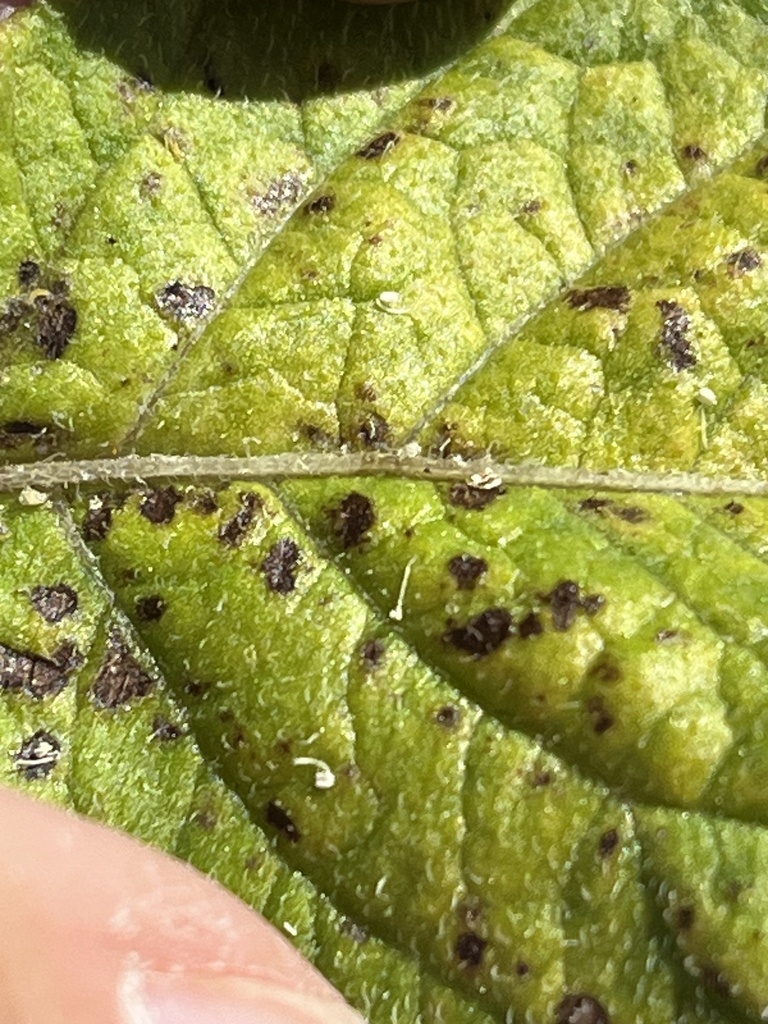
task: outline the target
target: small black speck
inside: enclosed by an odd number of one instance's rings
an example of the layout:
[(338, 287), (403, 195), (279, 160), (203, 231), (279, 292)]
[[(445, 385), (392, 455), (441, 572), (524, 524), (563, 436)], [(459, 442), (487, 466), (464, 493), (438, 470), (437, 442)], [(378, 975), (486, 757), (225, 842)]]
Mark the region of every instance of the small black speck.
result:
[(695, 912), (693, 907), (689, 906), (681, 906), (678, 910), (676, 916), (677, 926), (680, 931), (688, 931), (693, 926), (695, 919)]
[(361, 652), (362, 659), (366, 668), (370, 669), (374, 669), (380, 665), (384, 658), (386, 648), (383, 642), (379, 639), (370, 639), (365, 642), (362, 647)]
[(554, 628), (558, 631), (563, 632), (568, 631), (575, 622), (577, 613), (581, 606), (581, 598), (579, 585), (571, 580), (564, 580), (557, 584), (548, 596), (552, 614)]
[(32, 260), (25, 260), (18, 266), (18, 279), (19, 285), (23, 290), (28, 291), (36, 287), (40, 279), (41, 269), (38, 263)]
[(482, 576), (487, 573), (488, 565), (485, 559), (467, 553), (463, 553), (452, 557), (448, 564), (449, 571), (455, 580), (458, 590), (474, 590)]
[(724, 511), (736, 516), (740, 515), (745, 511), (745, 506), (741, 503), (735, 501), (731, 501), (724, 506)]
[(519, 977), (523, 977), (527, 976), (530, 972), (530, 966), (525, 961), (519, 960), (515, 967), (515, 974)]
[(455, 626), (448, 629), (443, 638), (445, 642), (475, 657), (482, 657), (490, 654), (502, 646), (512, 633), (512, 617), (505, 608), (489, 608), (472, 619), (463, 626)]
[(684, 638), (680, 631), (675, 629), (662, 629), (656, 633), (654, 638), (656, 642), (663, 645), (666, 644), (675, 644), (681, 642)]
[(461, 713), (460, 709), (453, 705), (447, 705), (440, 708), (435, 714), (435, 720), (438, 724), (447, 729), (451, 729), (456, 727), (460, 724), (461, 718)]
[(301, 833), (291, 817), (284, 808), (279, 805), (276, 801), (270, 801), (267, 806), (266, 811), (266, 818), (268, 823), (282, 833), (289, 842), (293, 843), (298, 843), (301, 838)]
[(305, 212), (310, 215), (318, 215), (330, 213), (336, 206), (336, 196), (330, 193), (321, 195), (307, 202), (304, 207)]
[(567, 995), (560, 1003), (556, 1009), (555, 1024), (610, 1024), (611, 1020), (608, 1013), (599, 1001), (592, 996), (584, 993)]
[(477, 967), (482, 963), (488, 942), (484, 939), (472, 932), (466, 932), (459, 936), (456, 943), (456, 954), (460, 964), (466, 967)]
[(566, 294), (566, 298), (573, 309), (583, 312), (598, 308), (608, 309), (623, 313), (628, 312), (631, 300), (631, 293), (629, 287), (622, 285), (613, 285), (609, 286), (599, 286), (584, 290), (571, 290)]
[(295, 541), (289, 538), (281, 538), (272, 547), (262, 563), (261, 568), (265, 575), (268, 588), (273, 592), (284, 596), (296, 589), (296, 572), (301, 556), (300, 550)]
[(58, 623), (63, 619), (74, 614), (78, 606), (78, 596), (74, 589), (65, 583), (61, 582), (51, 586), (41, 585), (34, 588), (30, 596), (31, 603), (43, 618), (50, 623)]
[(633, 159), (629, 159), (622, 165), (622, 169), (627, 176), (632, 177), (637, 173), (639, 166), (637, 161)]
[(522, 619), (518, 625), (517, 630), (519, 636), (524, 639), (540, 635), (544, 632), (544, 627), (540, 615), (532, 611)]
[(400, 142), (401, 138), (399, 134), (393, 131), (388, 131), (381, 134), (370, 141), (357, 152), (357, 156), (367, 160), (378, 159), (392, 150)]
[(649, 513), (644, 509), (638, 506), (622, 506), (612, 502), (610, 509), (610, 513), (615, 517), (631, 524), (635, 524), (648, 521), (650, 517)]
[(184, 735), (184, 731), (181, 726), (168, 720), (162, 716), (158, 715), (153, 719), (152, 738), (160, 742), (171, 742), (180, 738)]
[(369, 532), (374, 526), (376, 519), (374, 505), (370, 498), (357, 492), (352, 492), (343, 498), (340, 504), (329, 512), (332, 521), (333, 531), (345, 550), (358, 546), (368, 539)]
[(605, 858), (611, 855), (617, 849), (620, 841), (618, 832), (615, 828), (605, 831), (600, 837), (598, 843), (598, 852), (601, 858)]
[(17, 771), (30, 781), (46, 778), (54, 769), (61, 756), (61, 742), (49, 732), (43, 730), (39, 730), (24, 741), (17, 752), (13, 755)]
[(681, 152), (682, 158), (696, 162), (700, 162), (708, 159), (708, 155), (704, 149), (697, 144), (688, 144), (682, 147)]
[(166, 601), (159, 595), (155, 594), (136, 599), (136, 613), (139, 618), (146, 622), (156, 622), (161, 619), (166, 609)]
[(151, 491), (144, 495), (140, 505), (140, 512), (143, 517), (155, 525), (168, 524), (174, 519), (177, 504), (183, 500), (183, 496), (173, 487), (169, 486)]
[(590, 698), (587, 704), (588, 710), (592, 716), (593, 722), (593, 730), (596, 734), (601, 735), (612, 727), (615, 723), (614, 719), (611, 714), (607, 712), (602, 697), (597, 696)]
[(578, 507), (579, 511), (602, 513), (612, 507), (614, 503), (611, 499), (596, 497), (590, 497), (579, 502)]
[(88, 542), (94, 542), (104, 540), (108, 535), (113, 519), (113, 514), (118, 504), (113, 500), (113, 496), (107, 493), (96, 495), (90, 500), (88, 510), (83, 520), (82, 532), (84, 539)]
[(221, 542), (231, 547), (238, 547), (242, 545), (251, 529), (255, 519), (263, 507), (263, 502), (259, 495), (252, 492), (242, 492), (240, 496), (240, 508), (233, 518), (219, 528), (218, 537)]

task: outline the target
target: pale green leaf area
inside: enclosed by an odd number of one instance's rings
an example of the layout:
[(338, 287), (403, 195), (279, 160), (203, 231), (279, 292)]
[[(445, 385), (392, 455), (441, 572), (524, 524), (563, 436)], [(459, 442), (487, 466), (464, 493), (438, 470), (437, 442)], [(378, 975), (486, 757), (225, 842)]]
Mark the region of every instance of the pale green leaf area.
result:
[[(748, 1024), (768, 1016), (768, 499), (745, 493), (764, 479), (768, 445), (768, 6), (761, 0), (424, 0), (396, 7), (354, 7), (338, 1), (47, 0), (0, 24), (0, 456), (19, 486), (0, 501), (0, 761), (5, 782), (126, 830), (198, 865), (270, 918), (374, 1024)], [(711, 481), (709, 496), (504, 486), (482, 474), (453, 483), (372, 473), (239, 483), (189, 477), (45, 492), (24, 485), (39, 467), (129, 454), (240, 456), (396, 450), (405, 445), (447, 466), (458, 456), (571, 469), (698, 473)], [(738, 477), (745, 494), (717, 494)]]

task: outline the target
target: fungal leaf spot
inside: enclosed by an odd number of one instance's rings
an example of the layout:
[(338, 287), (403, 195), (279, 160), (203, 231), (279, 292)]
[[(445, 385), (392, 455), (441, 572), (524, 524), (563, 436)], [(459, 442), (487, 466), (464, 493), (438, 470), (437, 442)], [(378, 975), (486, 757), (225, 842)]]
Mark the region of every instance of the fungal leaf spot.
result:
[(266, 578), (267, 585), (272, 592), (284, 595), (291, 593), (296, 588), (296, 572), (300, 559), (300, 550), (295, 541), (290, 538), (281, 538), (272, 547), (262, 563), (261, 568)]
[(60, 758), (62, 749), (60, 741), (48, 731), (41, 729), (23, 741), (20, 747), (13, 756), (16, 770), (29, 781), (44, 779), (51, 773), (56, 766)]
[(512, 630), (512, 617), (505, 608), (489, 608), (476, 616), (463, 626), (454, 626), (448, 629), (444, 635), (445, 642), (475, 657), (482, 657), (490, 654), (499, 648), (510, 637)]
[(378, 159), (391, 151), (400, 142), (401, 138), (397, 132), (392, 131), (388, 131), (383, 133), (371, 140), (356, 153), (361, 159), (370, 160)]
[(368, 537), (369, 532), (374, 526), (376, 519), (374, 505), (370, 498), (358, 492), (351, 492), (342, 499), (338, 506), (330, 510), (330, 514), (333, 531), (345, 550), (361, 545)]
[(301, 833), (293, 820), (286, 810), (276, 801), (270, 801), (267, 806), (266, 813), (267, 822), (274, 828), (281, 832), (286, 839), (292, 843), (298, 843), (301, 838)]
[(155, 682), (130, 652), (118, 633), (113, 631), (110, 637), (107, 654), (92, 686), (92, 696), (97, 706), (106, 709), (115, 709), (148, 695), (154, 687)]

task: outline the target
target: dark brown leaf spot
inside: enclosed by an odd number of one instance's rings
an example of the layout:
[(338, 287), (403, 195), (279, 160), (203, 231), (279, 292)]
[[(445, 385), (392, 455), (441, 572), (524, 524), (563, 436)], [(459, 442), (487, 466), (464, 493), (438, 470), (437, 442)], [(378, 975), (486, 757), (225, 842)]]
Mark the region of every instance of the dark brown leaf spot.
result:
[(540, 615), (532, 611), (522, 619), (517, 628), (519, 636), (524, 639), (540, 635), (544, 632), (544, 627)]
[(598, 308), (608, 309), (623, 313), (628, 312), (631, 300), (630, 290), (627, 286), (619, 285), (600, 286), (584, 290), (572, 290), (567, 293), (566, 297), (571, 307), (583, 312)]
[(538, 214), (541, 210), (543, 205), (541, 201), (537, 199), (526, 201), (521, 208), (521, 212), (526, 215), (531, 216)]
[(242, 492), (240, 496), (240, 508), (233, 518), (219, 528), (218, 537), (221, 542), (231, 547), (239, 547), (243, 543), (251, 529), (256, 517), (263, 507), (263, 501), (258, 495), (251, 492)]
[(742, 514), (746, 507), (741, 503), (732, 500), (724, 506), (724, 511), (737, 516)]
[(152, 739), (161, 742), (171, 742), (181, 738), (184, 734), (184, 729), (179, 725), (170, 721), (165, 717), (158, 715), (153, 719), (152, 735)]
[(82, 657), (74, 644), (70, 641), (63, 645), (49, 658), (25, 651), (20, 651), (0, 644), (0, 691), (23, 692), (28, 696), (38, 700), (55, 696), (62, 691), (69, 681), (69, 674), (82, 664)]
[(485, 559), (477, 557), (467, 553), (463, 553), (453, 557), (448, 564), (449, 571), (454, 578), (459, 590), (474, 590), (481, 577), (488, 571), (488, 564)]
[(176, 505), (183, 501), (183, 497), (173, 486), (158, 488), (149, 492), (143, 496), (140, 506), (140, 514), (154, 525), (169, 524), (175, 518)]
[(616, 850), (619, 845), (619, 835), (617, 829), (609, 829), (600, 836), (598, 843), (598, 853), (601, 858), (607, 858)]
[(374, 138), (358, 151), (357, 155), (362, 158), (368, 160), (378, 159), (392, 150), (400, 141), (400, 135), (393, 131), (387, 131)]
[(30, 597), (31, 603), (43, 618), (50, 623), (58, 623), (64, 618), (73, 614), (78, 608), (78, 596), (74, 589), (63, 582), (51, 586), (40, 585), (34, 588)]
[(336, 197), (332, 194), (323, 194), (312, 200), (307, 203), (304, 208), (305, 212), (310, 215), (328, 214), (336, 207)]
[(695, 919), (695, 911), (693, 907), (689, 906), (683, 906), (678, 909), (676, 916), (677, 926), (680, 931), (688, 931), (693, 926)]
[(193, 491), (189, 500), (189, 505), (192, 510), (203, 516), (211, 515), (217, 511), (219, 507), (218, 501), (214, 492), (208, 489), (198, 491)]
[(614, 517), (631, 524), (636, 524), (650, 520), (650, 514), (644, 509), (638, 506), (622, 506), (616, 503), (612, 503), (609, 510)]
[(529, 964), (522, 960), (518, 960), (515, 967), (515, 974), (519, 977), (524, 977), (529, 974), (531, 969)]
[(39, 282), (41, 273), (41, 269), (39, 264), (32, 260), (26, 260), (21, 262), (18, 268), (18, 282), (20, 287), (25, 291), (29, 291), (37, 286)]
[(270, 801), (267, 806), (266, 813), (266, 818), (268, 823), (283, 834), (286, 839), (292, 843), (298, 843), (301, 838), (301, 833), (287, 811), (275, 801)]
[(490, 608), (481, 613), (464, 625), (450, 628), (444, 635), (444, 641), (461, 650), (476, 657), (486, 656), (499, 648), (511, 636), (512, 617), (505, 608)]
[(730, 255), (726, 260), (731, 276), (736, 277), (758, 269), (762, 263), (762, 259), (760, 255), (754, 248), (746, 247)]
[(682, 147), (681, 154), (684, 159), (696, 162), (700, 162), (708, 159), (708, 155), (705, 150), (698, 145), (691, 143)]
[(362, 647), (361, 652), (362, 659), (366, 668), (370, 670), (376, 668), (382, 663), (385, 653), (385, 644), (379, 639), (370, 639), (365, 642)]
[(200, 319), (206, 316), (213, 310), (216, 298), (215, 291), (210, 287), (203, 285), (189, 285), (177, 280), (165, 286), (156, 296), (156, 302), (161, 312), (181, 322)]
[(548, 600), (551, 608), (554, 628), (558, 631), (564, 632), (570, 629), (575, 622), (577, 613), (581, 606), (581, 598), (579, 585), (571, 580), (566, 580), (557, 584), (548, 596)]
[(284, 208), (293, 204), (300, 198), (304, 187), (302, 179), (296, 174), (289, 172), (270, 182), (264, 192), (252, 195), (251, 200), (256, 210), (266, 216), (275, 216)]
[(361, 422), (357, 430), (357, 437), (366, 448), (380, 450), (389, 447), (392, 434), (390, 424), (376, 412), (370, 412)]
[(31, 307), (25, 300), (13, 298), (6, 303), (5, 308), (0, 316), (0, 336), (10, 334), (16, 331), (31, 311)]
[(482, 963), (488, 942), (484, 939), (472, 932), (466, 932), (459, 936), (456, 943), (456, 954), (460, 964), (465, 967), (470, 968), (478, 967)]
[(610, 1016), (599, 1001), (590, 995), (581, 993), (566, 996), (560, 1003), (556, 1009), (555, 1024), (610, 1024)]
[(95, 542), (103, 540), (107, 537), (113, 521), (113, 513), (117, 506), (111, 495), (106, 493), (97, 495), (90, 499), (88, 510), (84, 518), (82, 532), (84, 539), (88, 542)]
[[(164, 183), (163, 175), (156, 171), (151, 171), (145, 175), (140, 184), (140, 191), (143, 196), (151, 199), (159, 196), (163, 189)], [(174, 285), (179, 285), (179, 282), (175, 282)]]
[(578, 507), (579, 511), (601, 513), (609, 509), (613, 506), (614, 502), (609, 499), (597, 497), (590, 497), (579, 502)]
[(602, 697), (597, 696), (589, 699), (587, 706), (588, 710), (592, 717), (592, 722), (593, 730), (596, 734), (601, 735), (613, 726), (615, 722), (611, 714), (607, 711)]
[(330, 511), (334, 532), (345, 550), (358, 546), (368, 539), (368, 534), (374, 525), (376, 520), (374, 506), (369, 498), (357, 492), (352, 492), (343, 498), (339, 506)]
[(130, 652), (118, 634), (114, 631), (110, 637), (107, 655), (92, 686), (92, 695), (95, 702), (101, 708), (114, 709), (146, 696), (154, 688), (155, 682)]
[(456, 727), (460, 724), (461, 718), (461, 713), (460, 709), (453, 705), (447, 705), (440, 708), (435, 714), (435, 720), (438, 724), (447, 729), (451, 729)]
[(633, 177), (637, 172), (639, 168), (638, 162), (633, 159), (628, 159), (622, 166), (623, 173), (629, 177)]
[(156, 622), (161, 619), (166, 609), (166, 601), (159, 595), (155, 594), (136, 599), (136, 614), (142, 621), (149, 622)]
[(296, 572), (300, 559), (300, 550), (295, 541), (289, 538), (281, 538), (272, 547), (262, 563), (261, 568), (265, 575), (268, 587), (271, 591), (283, 595), (291, 593), (296, 588)]
[(61, 742), (49, 732), (43, 730), (39, 730), (23, 742), (19, 749), (13, 756), (17, 771), (30, 781), (46, 778), (53, 770), (61, 757)]
[(35, 305), (39, 313), (37, 332), (37, 342), (48, 359), (55, 360), (61, 357), (69, 344), (77, 328), (78, 322), (78, 312), (64, 298), (52, 294), (41, 296), (35, 299)]
[(659, 351), (670, 364), (675, 371), (679, 372), (694, 367), (698, 361), (688, 338), (688, 333), (691, 327), (691, 320), (685, 309), (675, 302), (670, 300), (660, 300), (656, 304), (662, 315), (662, 324)]
[(449, 502), (455, 506), (474, 511), (484, 509), (506, 492), (502, 486), (482, 487), (462, 482), (452, 485), (449, 494)]
[(592, 616), (596, 615), (604, 606), (606, 602), (606, 598), (602, 595), (598, 594), (589, 594), (582, 597), (581, 602), (581, 606), (587, 615)]

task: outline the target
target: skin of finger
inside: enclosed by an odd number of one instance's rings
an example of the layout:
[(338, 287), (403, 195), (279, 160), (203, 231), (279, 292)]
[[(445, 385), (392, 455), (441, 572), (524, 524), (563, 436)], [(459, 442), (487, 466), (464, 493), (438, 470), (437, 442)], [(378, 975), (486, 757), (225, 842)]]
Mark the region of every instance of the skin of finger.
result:
[(341, 997), (267, 922), (240, 901), (189, 866), (124, 836), (71, 814), (0, 787), (0, 1024), (120, 1024), (119, 991), (126, 972), (140, 968), (163, 972), (186, 971), (200, 978), (227, 975), (251, 978), (341, 1003)]

